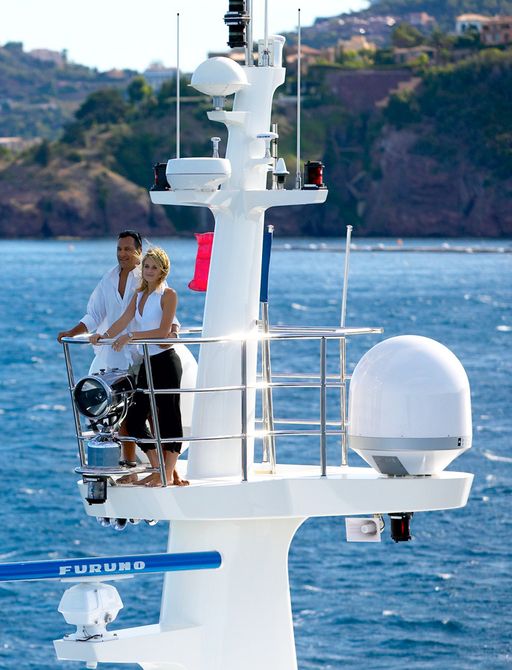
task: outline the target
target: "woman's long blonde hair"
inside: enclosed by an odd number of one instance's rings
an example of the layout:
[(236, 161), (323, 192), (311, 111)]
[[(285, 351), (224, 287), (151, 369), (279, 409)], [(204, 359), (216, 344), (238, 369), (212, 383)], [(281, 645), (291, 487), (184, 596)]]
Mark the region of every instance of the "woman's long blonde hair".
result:
[[(144, 266), (144, 262), (149, 258), (155, 261), (159, 266), (161, 270), (161, 274), (158, 282), (157, 287), (163, 283), (168, 275), (170, 270), (170, 261), (166, 252), (162, 249), (157, 247), (153, 247), (146, 252), (141, 263), (142, 273)], [(137, 290), (140, 292), (144, 291), (148, 288), (148, 284), (141, 274), (141, 282)]]

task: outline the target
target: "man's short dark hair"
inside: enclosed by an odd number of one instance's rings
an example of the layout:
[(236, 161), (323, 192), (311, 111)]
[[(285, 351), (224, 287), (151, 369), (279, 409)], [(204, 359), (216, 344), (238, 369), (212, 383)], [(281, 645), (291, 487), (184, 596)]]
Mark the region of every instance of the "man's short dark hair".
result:
[(137, 231), (131, 230), (126, 230), (119, 233), (118, 238), (119, 239), (130, 237), (134, 239), (136, 249), (139, 251), (142, 251), (142, 240), (141, 236)]

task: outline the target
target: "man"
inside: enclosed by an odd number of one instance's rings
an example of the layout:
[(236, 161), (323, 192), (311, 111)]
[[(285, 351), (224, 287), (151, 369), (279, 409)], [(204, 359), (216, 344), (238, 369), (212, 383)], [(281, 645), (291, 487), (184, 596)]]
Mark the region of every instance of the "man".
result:
[[(139, 284), (140, 278), (140, 263), (142, 255), (142, 240), (139, 232), (127, 230), (118, 234), (117, 255), (118, 264), (104, 275), (89, 298), (86, 313), (76, 325), (68, 330), (59, 332), (57, 338), (60, 343), (62, 338), (96, 332), (103, 333), (123, 314)], [(121, 352), (114, 351), (112, 346), (95, 346), (95, 357), (90, 367), (89, 374), (95, 374), (100, 371), (114, 368), (127, 369), (137, 360), (136, 347), (124, 347)], [(128, 463), (135, 462), (135, 443), (123, 442), (124, 461)], [(175, 318), (171, 328), (171, 336), (176, 336), (179, 329), (179, 322)], [(120, 433), (124, 432), (122, 426)]]

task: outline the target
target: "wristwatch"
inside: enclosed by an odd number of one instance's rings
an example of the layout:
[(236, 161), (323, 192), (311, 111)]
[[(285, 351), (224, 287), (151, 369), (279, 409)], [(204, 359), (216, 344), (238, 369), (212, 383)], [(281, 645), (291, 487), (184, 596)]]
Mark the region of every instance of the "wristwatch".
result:
[(127, 334), (130, 340), (134, 339), (133, 338), (133, 333), (131, 332), (127, 332)]

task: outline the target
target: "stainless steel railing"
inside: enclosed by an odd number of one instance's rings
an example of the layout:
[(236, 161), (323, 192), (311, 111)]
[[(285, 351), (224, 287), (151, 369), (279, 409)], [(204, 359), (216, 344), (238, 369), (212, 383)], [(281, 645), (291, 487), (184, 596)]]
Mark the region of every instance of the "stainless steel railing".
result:
[[(128, 436), (118, 436), (119, 441), (136, 441), (141, 444), (156, 444), (161, 481), (164, 486), (168, 484), (164, 464), (163, 446), (168, 442), (186, 441), (190, 442), (239, 439), (241, 444), (241, 481), (248, 481), (248, 445), (251, 438), (264, 437), (270, 447), (267, 451), (271, 472), (275, 474), (277, 465), (276, 438), (297, 436), (306, 437), (318, 437), (320, 445), (320, 473), (322, 477), (327, 476), (327, 437), (332, 435), (341, 437), (341, 465), (347, 465), (346, 413), (346, 385), (350, 377), (346, 373), (346, 337), (382, 333), (382, 328), (319, 328), (313, 327), (297, 328), (280, 326), (258, 334), (258, 339), (265, 345), (261, 348), (267, 352), (262, 357), (264, 367), (255, 385), (248, 384), (247, 352), (248, 342), (254, 340), (254, 335), (247, 338), (222, 337), (208, 338), (195, 336), (196, 330), (181, 330), (179, 344), (196, 345), (222, 343), (238, 343), (240, 347), (240, 385), (183, 388), (155, 389), (150, 364), (149, 345), (176, 343), (176, 339), (163, 338), (159, 339), (137, 340), (137, 345), (142, 345), (145, 363), (148, 388), (138, 390), (150, 395), (150, 407), (154, 434), (153, 438), (138, 439)], [(229, 391), (240, 391), (240, 433), (222, 435), (180, 436), (161, 438), (155, 395), (160, 394), (221, 393)], [(317, 340), (319, 344), (319, 373), (278, 372), (272, 374), (270, 363), (270, 342)], [(274, 418), (270, 390), (293, 389), (319, 389), (319, 417), (312, 419)], [(91, 432), (84, 430), (73, 399), (75, 382), (69, 345), (90, 345), (89, 340), (82, 338), (63, 338), (64, 355), (71, 398), (81, 469), (88, 467), (84, 444), (91, 436)], [(256, 419), (255, 423), (264, 424), (261, 432), (249, 433), (249, 413), (248, 400), (249, 392), (254, 390), (261, 391), (262, 397), (263, 419)], [(327, 388), (340, 388), (340, 421), (328, 421)], [(339, 342), (340, 374), (327, 374), (327, 343), (334, 340)], [(278, 430), (276, 425), (303, 426), (305, 428)], [(112, 341), (104, 340), (99, 345), (109, 345)]]

